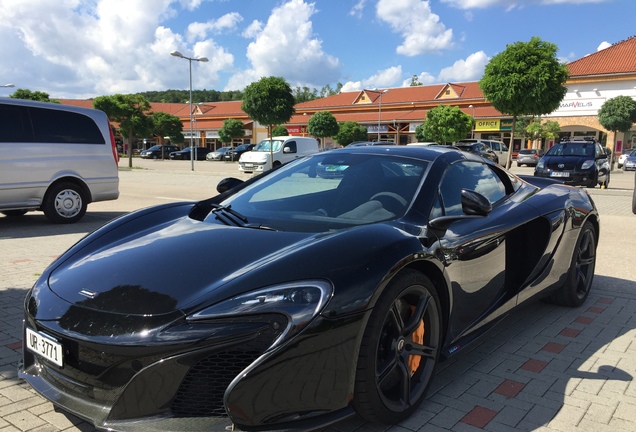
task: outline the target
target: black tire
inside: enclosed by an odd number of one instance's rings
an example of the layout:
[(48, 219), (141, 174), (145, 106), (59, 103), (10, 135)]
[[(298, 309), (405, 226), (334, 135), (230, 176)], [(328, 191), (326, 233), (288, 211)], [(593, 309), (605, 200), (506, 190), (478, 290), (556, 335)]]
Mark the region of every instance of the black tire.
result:
[(608, 172), (605, 180), (601, 185), (602, 188), (608, 189), (609, 187), (610, 180), (610, 176), (611, 176), (609, 172)]
[(8, 217), (17, 217), (25, 215), (27, 212), (27, 210), (7, 210), (0, 212), (1, 213)]
[(564, 285), (550, 296), (549, 300), (562, 306), (575, 307), (581, 306), (587, 298), (592, 284), (594, 275), (596, 258), (597, 236), (596, 232), (592, 224), (588, 221), (583, 226), (580, 231), (573, 253), (571, 264)]
[(632, 210), (633, 214), (636, 214), (636, 174), (635, 177), (635, 182), (632, 199)]
[(521, 167), (522, 164), (521, 163), (517, 163), (517, 167)]
[(42, 205), (42, 209), (45, 215), (53, 222), (62, 224), (73, 223), (81, 219), (85, 214), (87, 207), (87, 198), (83, 189), (78, 185), (68, 182), (64, 182), (53, 185), (45, 195)]
[(439, 298), (430, 280), (419, 272), (408, 270), (401, 273), (391, 282), (374, 307), (363, 336), (357, 366), (354, 396), (354, 406), (359, 415), (369, 421), (390, 424), (399, 422), (409, 417), (424, 399), (429, 386), (432, 380), (439, 357), (441, 344), (442, 324)]

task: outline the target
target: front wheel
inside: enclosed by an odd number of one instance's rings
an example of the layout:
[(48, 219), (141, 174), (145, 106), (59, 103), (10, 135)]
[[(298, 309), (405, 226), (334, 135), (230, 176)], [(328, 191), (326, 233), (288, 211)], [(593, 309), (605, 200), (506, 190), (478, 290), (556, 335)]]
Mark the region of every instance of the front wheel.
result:
[(583, 226), (580, 231), (573, 253), (572, 259), (565, 283), (561, 288), (553, 293), (549, 299), (553, 302), (562, 306), (575, 307), (581, 306), (587, 298), (592, 284), (595, 268), (596, 256), (597, 238), (596, 231), (592, 224), (588, 221)]
[(69, 182), (63, 182), (53, 186), (47, 191), (42, 204), (42, 209), (47, 218), (56, 223), (74, 223), (81, 219), (85, 214), (87, 207), (87, 200), (85, 192), (79, 186)]
[(354, 397), (354, 406), (357, 412), (368, 421), (390, 424), (399, 422), (409, 417), (423, 400), (430, 384), (439, 358), (442, 330), (441, 310), (438, 296), (431, 281), (419, 272), (408, 270), (398, 275), (389, 285), (376, 304), (370, 317), (362, 339), (357, 367)]

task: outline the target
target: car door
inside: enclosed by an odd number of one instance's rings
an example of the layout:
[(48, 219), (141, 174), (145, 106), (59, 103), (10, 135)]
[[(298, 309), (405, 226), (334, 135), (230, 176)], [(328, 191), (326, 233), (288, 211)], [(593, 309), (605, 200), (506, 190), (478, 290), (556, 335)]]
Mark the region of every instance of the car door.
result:
[[(437, 202), (431, 215), (431, 220), (438, 216), (455, 216), (459, 218), (444, 231), (437, 233), (439, 242), (440, 251), (450, 283), (451, 297), (454, 312), (449, 321), (449, 341), (456, 341), (467, 336), (485, 324), (492, 322), (516, 305), (517, 290), (506, 288), (506, 240), (508, 231), (516, 226), (516, 220), (506, 214), (519, 204), (507, 199), (512, 192), (510, 183), (504, 183), (505, 179), (496, 174), (493, 167), (481, 162), (469, 161), (461, 161), (450, 166), (443, 175), (439, 189)], [(462, 189), (478, 192), (489, 200), (493, 207), (491, 212), (486, 216), (466, 218), (462, 209)]]

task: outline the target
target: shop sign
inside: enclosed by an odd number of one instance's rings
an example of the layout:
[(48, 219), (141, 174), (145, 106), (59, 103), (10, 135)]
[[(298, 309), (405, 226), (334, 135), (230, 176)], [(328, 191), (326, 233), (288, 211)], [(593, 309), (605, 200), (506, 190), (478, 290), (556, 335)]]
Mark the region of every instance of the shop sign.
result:
[(184, 138), (188, 139), (191, 138), (200, 138), (201, 136), (201, 131), (196, 131), (192, 132), (192, 134), (188, 131), (183, 131)]
[(301, 126), (286, 126), (286, 128), (289, 134), (300, 134), (301, 132)]
[(513, 119), (501, 119), (500, 122), (500, 130), (503, 131), (508, 131), (512, 130)]
[(378, 128), (378, 125), (366, 125), (367, 132), (370, 134), (377, 133), (387, 133), (388, 131), (388, 125), (380, 125)]
[(561, 102), (558, 109), (548, 115), (548, 116), (563, 115), (567, 114), (574, 115), (578, 115), (582, 112), (593, 111), (598, 111), (602, 106), (607, 98), (595, 98), (585, 99), (577, 98), (579, 99), (565, 100)]
[(475, 126), (475, 131), (499, 131), (500, 129), (500, 120), (498, 119), (488, 119), (484, 120), (477, 120)]
[(409, 126), (409, 133), (414, 133), (416, 132), (416, 128), (422, 124), (424, 123), (410, 123)]

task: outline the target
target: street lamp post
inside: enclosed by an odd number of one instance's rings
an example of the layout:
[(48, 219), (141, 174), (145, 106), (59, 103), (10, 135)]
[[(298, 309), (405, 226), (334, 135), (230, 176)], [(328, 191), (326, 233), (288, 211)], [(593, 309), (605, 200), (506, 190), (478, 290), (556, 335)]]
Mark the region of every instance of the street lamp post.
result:
[(204, 62), (208, 62), (208, 59), (205, 57), (195, 58), (187, 57), (182, 54), (178, 51), (174, 51), (170, 53), (172, 56), (179, 57), (185, 59), (189, 61), (189, 99), (190, 121), (190, 150), (191, 166), (191, 170), (194, 171), (194, 157), (195, 151), (193, 137), (193, 113), (192, 90), (192, 61)]
[(386, 89), (380, 93), (379, 105), (378, 124), (378, 130), (377, 134), (378, 138), (378, 143), (380, 140), (380, 132), (381, 114), (382, 98), (383, 94), (388, 92), (390, 90)]
[[(472, 104), (468, 107), (472, 109), (472, 115), (474, 122), (475, 120), (475, 108)], [(471, 131), (471, 138), (475, 138), (474, 137), (475, 123)]]

